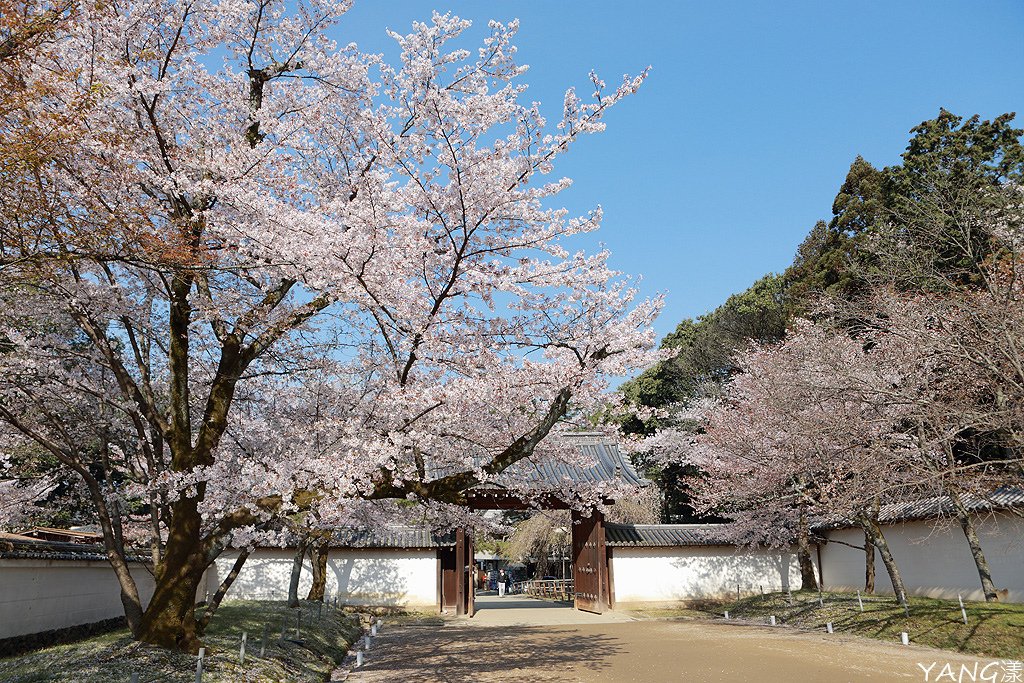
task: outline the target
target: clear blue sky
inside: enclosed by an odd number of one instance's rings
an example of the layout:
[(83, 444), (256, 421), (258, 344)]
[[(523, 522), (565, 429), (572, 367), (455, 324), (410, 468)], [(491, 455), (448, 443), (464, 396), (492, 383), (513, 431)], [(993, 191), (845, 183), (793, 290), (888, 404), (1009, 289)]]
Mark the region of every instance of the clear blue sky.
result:
[(615, 268), (642, 276), (644, 293), (667, 292), (667, 306), (656, 328), (663, 336), (682, 318), (705, 313), (767, 272), (783, 270), (815, 220), (830, 217), (832, 199), (857, 153), (878, 166), (897, 162), (912, 126), (935, 115), (941, 105), (960, 115), (1019, 112), (1018, 124), (1024, 128), (1024, 4), (1021, 0), (959, 1), (934, 0), (761, 2), (560, 0), (475, 1), (469, 0), (357, 0), (338, 31), (344, 41), (355, 40), (363, 49), (397, 55), (385, 26), (406, 34), (413, 20), (429, 20), (433, 8), (474, 20), (474, 36), (482, 36), (488, 19), (520, 18), (519, 60), (530, 65), (528, 99), (541, 101), (549, 120), (557, 120), (565, 87), (573, 85), (589, 95), (587, 75), (592, 68), (612, 86), (624, 73), (654, 67), (642, 90), (610, 112), (607, 132), (585, 140), (561, 161), (556, 173), (574, 178), (575, 186), (561, 198), (564, 205), (579, 213), (599, 203), (605, 208), (605, 223), (595, 238), (611, 249)]

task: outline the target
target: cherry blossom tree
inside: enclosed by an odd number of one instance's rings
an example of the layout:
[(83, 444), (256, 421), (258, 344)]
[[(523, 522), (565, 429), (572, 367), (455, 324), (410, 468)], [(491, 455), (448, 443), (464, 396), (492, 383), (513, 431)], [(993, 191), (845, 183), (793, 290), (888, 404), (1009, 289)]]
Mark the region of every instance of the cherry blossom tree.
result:
[[(643, 73), (610, 90), (594, 75), (592, 99), (567, 90), (561, 121), (549, 126), (537, 104), (524, 104), (523, 67), (514, 61), (516, 23), (492, 23), (476, 52), (461, 48), (470, 22), (439, 13), (395, 39), (403, 52), (398, 66), (331, 40), (328, 29), (348, 10), (348, 1), (160, 0), (118, 5), (75, 4), (65, 11), (54, 38), (20, 53), (18, 81), (39, 94), (11, 105), (0, 144), (11, 149), (16, 135), (44, 137), (59, 128), (62, 143), (15, 169), (19, 177), (2, 188), (0, 411), (9, 438), (31, 441), (86, 482), (99, 516), (132, 633), (145, 642), (193, 651), (199, 646), (193, 602), (204, 571), (227, 544), (245, 547), (273, 533), (275, 519), (310, 510), (327, 519), (349, 510), (353, 500), (405, 498), (443, 506), (462, 504), (467, 490), (548, 449), (545, 436), (600, 405), (610, 375), (626, 375), (654, 361), (650, 324), (661, 303), (636, 300), (630, 282), (608, 267), (608, 253), (570, 253), (565, 240), (599, 227), (600, 209), (578, 218), (549, 205), (570, 181), (546, 180), (555, 160), (584, 135), (601, 130), (604, 112), (641, 85)], [(148, 512), (156, 562), (156, 591), (144, 610), (125, 564), (118, 511), (134, 499)]]
[(878, 393), (903, 406), (902, 423), (896, 427), (912, 438), (916, 457), (908, 459), (909, 475), (920, 483), (919, 489), (947, 500), (948, 514), (958, 522), (970, 547), (986, 600), (997, 601), (997, 590), (967, 503), (970, 498), (983, 500), (1002, 486), (1019, 486), (1024, 481), (1019, 436), (1022, 425), (1018, 402), (1022, 399), (1019, 348), (1024, 339), (1019, 282), (1007, 282), (995, 298), (986, 290), (957, 290), (940, 294), (912, 294), (882, 290), (856, 304), (859, 332), (872, 347), (874, 356), (899, 372), (900, 381), (876, 388)]
[(934, 496), (960, 525), (971, 550), (986, 599), (995, 601), (998, 595), (967, 501), (984, 498), (999, 487), (1021, 481), (1017, 356), (1021, 331), (1018, 285), (1007, 281), (996, 298), (983, 289), (924, 294), (879, 289), (855, 302), (832, 300), (821, 303), (818, 323), (798, 319), (781, 345), (752, 348), (739, 356), (740, 373), (729, 384), (721, 405), (709, 407), (701, 436), (671, 431), (652, 440), (670, 452), (686, 452), (703, 473), (689, 483), (703, 510), (723, 512), (733, 518), (740, 538), (786, 542), (795, 535), (802, 555), (806, 554), (806, 515), (854, 520), (865, 530), (869, 564), (867, 585), (872, 583), (871, 563), (877, 547), (899, 596), (906, 594), (877, 518), (882, 504)]
[(780, 345), (754, 346), (736, 358), (741, 371), (728, 384), (720, 404), (709, 410), (699, 434), (662, 435), (659, 447), (670, 452), (684, 452), (701, 473), (689, 480), (689, 489), (700, 512), (723, 514), (732, 519), (737, 540), (781, 545), (796, 540), (803, 588), (812, 590), (817, 584), (810, 555), (810, 520), (849, 519), (863, 528), (870, 543), (879, 551), (899, 595), (905, 595), (898, 568), (876, 518), (880, 502), (897, 497), (904, 488), (906, 446), (893, 428), (900, 418), (900, 403), (883, 400), (873, 389), (892, 380), (886, 366), (877, 364), (860, 342), (820, 324), (799, 320)]

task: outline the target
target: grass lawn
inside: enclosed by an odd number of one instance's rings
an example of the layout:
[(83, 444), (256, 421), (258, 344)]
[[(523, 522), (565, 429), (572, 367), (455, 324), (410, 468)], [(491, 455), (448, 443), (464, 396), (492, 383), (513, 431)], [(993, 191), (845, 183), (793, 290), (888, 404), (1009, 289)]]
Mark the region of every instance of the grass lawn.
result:
[[(296, 610), (287, 608), (281, 601), (224, 601), (202, 639), (208, 651), (204, 663), (203, 683), (234, 683), (242, 681), (303, 683), (324, 681), (361, 633), (358, 617), (324, 608), (322, 617), (317, 618), (317, 603), (303, 602), (300, 638), (295, 638)], [(139, 683), (194, 681), (197, 657), (135, 643), (125, 629), (73, 643), (55, 646), (0, 661), (0, 681), (7, 683), (77, 682), (128, 683), (132, 673), (140, 673)], [(245, 664), (239, 664), (239, 649), (243, 631), (248, 634)], [(265, 657), (259, 657), (265, 625), (269, 627)], [(287, 627), (285, 641), (280, 639), (282, 625)]]
[(863, 596), (864, 612), (860, 610), (856, 594), (838, 593), (822, 593), (822, 607), (815, 592), (793, 592), (791, 606), (787, 593), (774, 593), (750, 597), (736, 601), (700, 606), (700, 611), (693, 609), (637, 611), (637, 616), (651, 618), (709, 616), (721, 617), (726, 609), (732, 619), (765, 624), (773, 614), (778, 623), (805, 629), (825, 631), (826, 623), (833, 622), (833, 630), (898, 643), (902, 632), (907, 632), (912, 643), (975, 655), (1024, 661), (1024, 605), (977, 602), (965, 603), (969, 623), (964, 624), (958, 602), (916, 597), (910, 598), (909, 617), (892, 596)]

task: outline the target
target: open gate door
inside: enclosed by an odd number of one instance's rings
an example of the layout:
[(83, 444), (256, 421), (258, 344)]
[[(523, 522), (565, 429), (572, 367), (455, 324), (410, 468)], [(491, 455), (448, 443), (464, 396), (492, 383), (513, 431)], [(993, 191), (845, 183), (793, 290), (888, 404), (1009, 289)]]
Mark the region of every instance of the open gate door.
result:
[(475, 588), (473, 584), (473, 578), (474, 554), (472, 537), (466, 534), (464, 528), (457, 528), (456, 533), (455, 558), (456, 590), (456, 615), (464, 615), (473, 616), (475, 612)]
[(572, 514), (572, 534), (575, 605), (576, 609), (600, 614), (608, 607), (608, 591), (605, 535), (603, 514), (595, 509), (587, 518), (574, 510)]
[(475, 616), (475, 594), (476, 590), (475, 581), (475, 562), (474, 541), (472, 536), (467, 535), (465, 545), (465, 560), (464, 564), (465, 568), (466, 602), (466, 614), (470, 617)]

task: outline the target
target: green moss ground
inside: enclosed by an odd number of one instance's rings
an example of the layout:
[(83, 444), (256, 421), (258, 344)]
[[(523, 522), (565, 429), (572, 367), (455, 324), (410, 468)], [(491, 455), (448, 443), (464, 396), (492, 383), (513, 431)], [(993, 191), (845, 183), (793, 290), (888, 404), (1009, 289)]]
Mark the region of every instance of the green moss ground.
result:
[[(324, 681), (343, 658), (350, 644), (361, 636), (361, 628), (358, 617), (325, 608), (318, 619), (316, 603), (302, 603), (301, 638), (295, 639), (296, 611), (277, 601), (226, 601), (217, 612), (203, 639), (207, 649), (203, 683), (272, 682), (303, 683)], [(140, 673), (140, 683), (194, 681), (196, 657), (140, 644), (132, 640), (125, 629), (72, 643), (55, 646), (0, 661), (0, 681), (7, 683), (48, 683), (53, 682), (128, 683), (132, 673)], [(245, 665), (239, 664), (239, 648), (243, 631), (248, 635)], [(265, 624), (269, 627), (265, 657), (259, 656)], [(287, 626), (286, 639), (280, 640), (282, 624)]]
[(721, 617), (727, 609), (731, 619), (754, 624), (767, 623), (773, 614), (781, 625), (825, 632), (826, 622), (832, 622), (835, 631), (899, 643), (901, 632), (907, 632), (912, 643), (974, 655), (1007, 659), (1024, 660), (1024, 605), (977, 602), (965, 603), (969, 623), (964, 624), (958, 602), (915, 597), (910, 600), (909, 617), (892, 596), (863, 596), (864, 612), (860, 610), (856, 594), (838, 593), (823, 593), (821, 606), (818, 593), (794, 592), (791, 605), (787, 593), (774, 593), (744, 598), (737, 601), (693, 605), (677, 609), (643, 610), (635, 613), (638, 618), (680, 618)]

